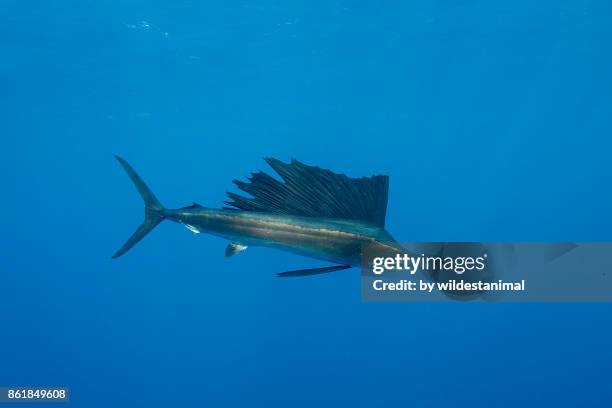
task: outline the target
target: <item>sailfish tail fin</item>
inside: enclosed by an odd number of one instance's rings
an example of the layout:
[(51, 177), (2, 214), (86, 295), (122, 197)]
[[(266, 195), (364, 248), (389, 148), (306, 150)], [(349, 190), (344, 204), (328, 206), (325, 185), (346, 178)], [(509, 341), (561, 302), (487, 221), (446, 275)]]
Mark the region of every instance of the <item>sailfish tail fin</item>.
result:
[(160, 223), (164, 218), (164, 208), (157, 198), (133, 168), (123, 159), (116, 155), (115, 156), (130, 178), (143, 199), (145, 206), (145, 219), (138, 228), (123, 245), (111, 258), (117, 258), (125, 253), (135, 245)]

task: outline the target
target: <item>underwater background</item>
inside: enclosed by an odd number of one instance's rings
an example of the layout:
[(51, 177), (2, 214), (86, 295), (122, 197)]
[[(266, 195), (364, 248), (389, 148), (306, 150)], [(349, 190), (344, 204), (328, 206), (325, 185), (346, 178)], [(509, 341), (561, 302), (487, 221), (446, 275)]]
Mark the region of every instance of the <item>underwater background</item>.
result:
[(612, 396), (612, 304), (361, 303), (358, 269), (301, 279), (277, 279), (276, 272), (326, 265), (321, 262), (269, 249), (254, 248), (229, 259), (224, 258), (225, 241), (164, 222), (124, 257), (112, 261), (110, 257), (142, 221), (142, 201), (112, 154), (125, 156), (166, 206), (179, 207), (195, 201), (210, 207), (221, 207), (233, 180), (267, 168), (261, 157), (293, 158), (352, 176), (389, 174), (390, 192), (386, 228), (400, 241), (612, 241), (612, 123), (612, 3), (604, 0), (519, 0), (309, 1), (3, 0), (0, 9), (0, 114), (2, 126), (2, 232), (0, 240), (0, 386), (70, 386), (72, 406), (414, 406), (609, 406)]

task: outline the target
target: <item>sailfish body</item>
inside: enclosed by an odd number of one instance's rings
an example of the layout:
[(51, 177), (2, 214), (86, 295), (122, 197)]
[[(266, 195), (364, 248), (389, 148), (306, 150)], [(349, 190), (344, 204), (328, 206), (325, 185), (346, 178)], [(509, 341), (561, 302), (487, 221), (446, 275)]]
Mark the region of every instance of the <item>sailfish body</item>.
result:
[(166, 209), (127, 162), (117, 157), (145, 201), (145, 221), (112, 258), (123, 255), (164, 219), (181, 223), (194, 233), (206, 232), (231, 241), (226, 250), (226, 256), (231, 256), (251, 246), (261, 246), (275, 248), (334, 263), (328, 267), (284, 272), (279, 276), (301, 276), (335, 271), (359, 265), (363, 245), (377, 244), (394, 248), (394, 240), (384, 228), (388, 191), (388, 176), (352, 178), (293, 160), (287, 164), (274, 159), (266, 159), (267, 163), (282, 177), (280, 181), (263, 172), (253, 173), (248, 182), (233, 181), (239, 188), (253, 197), (246, 197), (233, 193), (229, 193), (228, 207), (220, 209), (206, 208), (196, 203), (179, 209)]

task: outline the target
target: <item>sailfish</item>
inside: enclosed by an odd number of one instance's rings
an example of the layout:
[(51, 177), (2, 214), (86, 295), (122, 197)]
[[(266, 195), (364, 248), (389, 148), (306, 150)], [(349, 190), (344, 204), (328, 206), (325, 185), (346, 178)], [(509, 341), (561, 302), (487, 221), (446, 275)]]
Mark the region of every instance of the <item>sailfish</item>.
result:
[(111, 258), (116, 258), (126, 253), (161, 222), (167, 220), (181, 224), (194, 233), (209, 233), (230, 241), (224, 254), (228, 258), (251, 247), (262, 246), (286, 251), (331, 263), (327, 267), (295, 270), (279, 273), (280, 277), (307, 276), (343, 270), (360, 265), (362, 249), (365, 245), (374, 245), (394, 252), (399, 251), (397, 243), (385, 229), (385, 222), (388, 198), (389, 177), (385, 175), (374, 175), (369, 177), (353, 178), (314, 166), (307, 165), (293, 158), (288, 164), (273, 158), (263, 159), (280, 176), (280, 180), (262, 171), (252, 173), (247, 182), (233, 180), (234, 184), (249, 197), (229, 192), (225, 207), (218, 209), (208, 208), (196, 203), (177, 209), (166, 209), (133, 168), (121, 157), (115, 156), (144, 200), (144, 220), (134, 233)]

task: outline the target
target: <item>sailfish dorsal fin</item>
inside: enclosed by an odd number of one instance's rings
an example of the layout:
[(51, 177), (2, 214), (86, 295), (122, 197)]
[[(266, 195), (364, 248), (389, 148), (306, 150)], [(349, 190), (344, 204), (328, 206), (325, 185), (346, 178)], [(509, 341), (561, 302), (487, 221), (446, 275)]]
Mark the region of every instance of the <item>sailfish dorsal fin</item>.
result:
[(348, 219), (364, 221), (379, 226), (384, 226), (387, 207), (389, 176), (377, 175), (369, 177), (353, 178), (317, 167), (304, 164), (294, 159), (288, 164), (272, 158), (265, 158), (266, 162), (280, 175), (282, 182), (261, 171), (252, 174), (247, 182), (233, 180), (239, 189), (251, 195), (252, 199), (231, 192), (227, 193), (231, 201), (225, 202), (232, 208), (241, 210), (303, 216)]

